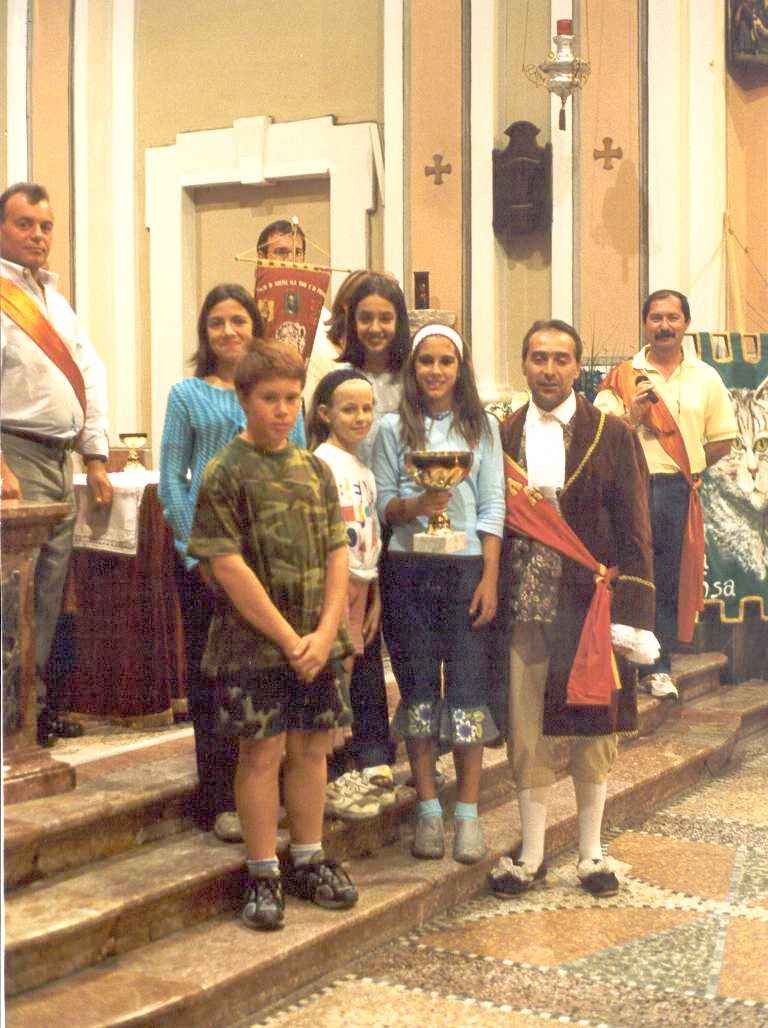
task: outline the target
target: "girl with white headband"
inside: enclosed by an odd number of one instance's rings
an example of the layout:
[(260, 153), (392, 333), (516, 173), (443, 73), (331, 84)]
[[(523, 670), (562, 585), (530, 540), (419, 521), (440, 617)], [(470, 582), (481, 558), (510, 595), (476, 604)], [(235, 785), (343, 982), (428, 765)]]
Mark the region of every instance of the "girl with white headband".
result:
[[(504, 517), (502, 454), (497, 423), (481, 406), (469, 356), (459, 334), (445, 325), (431, 324), (418, 331), (403, 370), (403, 397), (398, 412), (384, 416), (372, 455), (380, 516), (392, 529), (388, 560), (381, 572), (384, 633), (402, 698), (393, 727), (405, 738), (418, 798), (418, 813), (411, 853), (420, 858), (441, 859), (445, 848), (442, 811), (436, 788), (434, 762), (438, 744), (452, 747), (457, 776), (458, 800), (455, 810), (454, 859), (469, 864), (482, 859), (485, 850), (477, 812), (483, 745), (499, 735), (487, 704), (490, 644), (489, 625), (496, 613), (498, 568)], [(406, 470), (406, 455), (417, 450), (473, 452), (473, 462), (467, 479), (452, 490), (422, 491)], [(466, 549), (451, 555), (413, 553), (413, 536), (426, 529), (429, 516), (446, 510), (453, 528), (466, 533)]]

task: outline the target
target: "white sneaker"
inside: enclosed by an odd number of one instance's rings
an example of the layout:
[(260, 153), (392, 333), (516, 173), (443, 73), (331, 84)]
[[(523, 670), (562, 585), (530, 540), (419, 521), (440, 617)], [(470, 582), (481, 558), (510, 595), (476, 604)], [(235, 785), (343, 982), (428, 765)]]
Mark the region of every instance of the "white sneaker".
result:
[(678, 691), (670, 675), (664, 672), (656, 672), (643, 677), (640, 682), (641, 687), (643, 688), (653, 696), (657, 698), (662, 698), (679, 699)]
[(359, 772), (354, 771), (345, 774), (326, 786), (325, 812), (343, 820), (365, 820), (376, 816), (380, 813), (382, 806), (374, 787), (362, 777)]
[(361, 777), (372, 787), (373, 794), (378, 797), (382, 809), (386, 809), (396, 804), (397, 800), (392, 769), (389, 765), (385, 764), (362, 769)]

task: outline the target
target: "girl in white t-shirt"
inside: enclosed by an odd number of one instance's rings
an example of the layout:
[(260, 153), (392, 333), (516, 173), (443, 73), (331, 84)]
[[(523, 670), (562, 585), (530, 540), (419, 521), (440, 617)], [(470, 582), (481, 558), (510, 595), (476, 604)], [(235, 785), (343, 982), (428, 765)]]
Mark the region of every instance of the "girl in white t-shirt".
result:
[[(347, 524), (350, 568), (347, 625), (357, 656), (362, 656), (365, 646), (378, 634), (381, 612), (378, 577), (378, 562), (381, 549), (381, 538), (376, 505), (376, 484), (372, 471), (359, 459), (358, 448), (370, 431), (374, 418), (374, 392), (370, 380), (356, 368), (344, 367), (328, 373), (317, 385), (308, 421), (310, 446), (332, 470), (337, 486), (342, 514)], [(344, 819), (355, 820), (373, 816), (393, 797), (391, 769), (385, 764), (345, 773), (328, 785), (326, 810)], [(378, 728), (378, 734), (388, 739), (388, 716), (368, 697), (352, 696), (353, 734)], [(384, 721), (381, 725), (372, 726), (371, 717)]]

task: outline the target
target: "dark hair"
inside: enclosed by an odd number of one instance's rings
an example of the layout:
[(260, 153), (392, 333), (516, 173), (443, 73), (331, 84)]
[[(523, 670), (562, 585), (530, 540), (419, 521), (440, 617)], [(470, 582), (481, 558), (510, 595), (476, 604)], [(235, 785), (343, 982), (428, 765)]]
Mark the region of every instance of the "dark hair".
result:
[(649, 312), (652, 303), (658, 300), (674, 297), (678, 299), (686, 322), (690, 322), (690, 306), (687, 296), (680, 292), (672, 289), (661, 289), (653, 292), (648, 296), (644, 302), (642, 309), (642, 321), (645, 322)]
[(330, 428), (321, 416), (319, 410), (319, 406), (327, 406), (331, 403), (334, 392), (344, 382), (352, 380), (360, 380), (372, 387), (369, 379), (356, 368), (339, 368), (328, 373), (319, 382), (314, 393), (309, 413), (306, 420), (306, 430), (309, 448), (314, 449), (328, 438), (330, 434)]
[(44, 201), (50, 202), (50, 198), (48, 192), (45, 187), (39, 184), (30, 182), (18, 182), (8, 187), (0, 196), (0, 222), (5, 221), (7, 201), (14, 195), (19, 194), (23, 194), (30, 204), (36, 205)]
[[(478, 393), (470, 355), (465, 345), (463, 354), (459, 354), (458, 372), (453, 397), (453, 423), (471, 448), (476, 448), (484, 435), (490, 435), (487, 418)], [(400, 435), (407, 450), (423, 449), (426, 445), (425, 412), (422, 395), (417, 384), (414, 367), (419, 347), (429, 336), (425, 334), (416, 348), (410, 352), (403, 368), (403, 394), (399, 408), (401, 424)], [(434, 324), (432, 335), (441, 335), (441, 324)]]
[[(265, 251), (270, 238), (275, 235), (282, 235), (287, 234), (292, 235), (294, 226), (290, 221), (283, 219), (279, 219), (268, 224), (261, 232), (257, 240), (257, 252), (262, 253)], [(301, 238), (302, 245), (302, 249), (306, 250), (306, 237), (304, 232), (300, 226), (296, 224), (296, 235)]]
[(330, 318), (325, 322), (327, 338), (340, 347), (344, 342), (346, 329), (347, 306), (354, 289), (359, 285), (363, 278), (371, 274), (367, 269), (359, 269), (351, 272), (340, 285), (333, 300)]
[(575, 359), (580, 365), (583, 351), (583, 345), (580, 335), (573, 326), (559, 319), (536, 320), (528, 330), (523, 340), (521, 359), (524, 363), (528, 353), (532, 337), (538, 332), (551, 330), (561, 332), (567, 335), (573, 340)]
[(257, 384), (263, 381), (278, 378), (293, 379), (300, 382), (303, 389), (306, 377), (304, 362), (295, 347), (290, 344), (273, 340), (259, 342), (258, 346), (248, 350), (238, 362), (235, 371), (234, 381), (236, 392), (241, 399), (248, 397)]
[(223, 283), (212, 288), (204, 299), (200, 312), (197, 325), (198, 343), (197, 349), (188, 362), (194, 366), (194, 376), (202, 378), (216, 370), (217, 359), (209, 343), (207, 323), (210, 312), (218, 303), (231, 298), (242, 305), (252, 320), (252, 335), (259, 338), (262, 334), (263, 327), (256, 301), (242, 286), (232, 283)]
[(358, 336), (356, 326), (356, 310), (360, 302), (369, 296), (378, 296), (390, 302), (395, 310), (396, 319), (395, 336), (389, 348), (389, 372), (400, 371), (410, 351), (410, 329), (405, 299), (401, 289), (394, 278), (377, 273), (371, 273), (359, 283), (352, 294), (347, 311), (345, 346), (344, 350), (338, 359), (359, 368), (364, 368), (365, 360), (365, 350)]

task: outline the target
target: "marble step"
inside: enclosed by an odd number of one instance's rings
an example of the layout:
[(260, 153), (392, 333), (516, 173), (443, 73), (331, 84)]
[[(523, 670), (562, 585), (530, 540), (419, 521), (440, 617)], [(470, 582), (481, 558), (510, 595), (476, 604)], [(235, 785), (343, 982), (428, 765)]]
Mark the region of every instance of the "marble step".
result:
[[(137, 752), (135, 759), (87, 780), (70, 793), (6, 807), (4, 824), (5, 888), (9, 889), (124, 852), (191, 828), (190, 812), (196, 782), (192, 739), (185, 755), (150, 761), (145, 750)], [(708, 653), (679, 657), (673, 677), (677, 680), (682, 703), (718, 688), (720, 672), (727, 660), (721, 653)], [(338, 849), (346, 857), (391, 842), (391, 820), (385, 818), (346, 833), (346, 843)], [(641, 735), (654, 731), (678, 706), (641, 695), (639, 705)], [(503, 749), (489, 749), (485, 756), (484, 789), (494, 789), (507, 773)], [(404, 754), (400, 754), (399, 780), (407, 778)], [(442, 762), (449, 778), (449, 800), (453, 778), (449, 759)], [(346, 826), (334, 824), (331, 831), (344, 833)]]
[[(65, 1028), (93, 1028), (110, 1025), (192, 1026), (230, 1026), (340, 967), (353, 954), (375, 946), (481, 891), (490, 863), (520, 840), (515, 799), (508, 799), (482, 814), (489, 855), (482, 863), (469, 868), (451, 861), (417, 862), (408, 854), (409, 831), (404, 828), (398, 840), (367, 858), (353, 858), (347, 865), (360, 890), (360, 904), (350, 912), (333, 913), (289, 899), (285, 929), (275, 934), (252, 933), (231, 913), (223, 913), (191, 925), (126, 952), (118, 952), (131, 931), (146, 937), (175, 926), (173, 906), (164, 919), (162, 902), (140, 901), (141, 883), (125, 882), (121, 890), (135, 900), (131, 909), (113, 910), (112, 924), (128, 926), (119, 939), (104, 942), (112, 956), (98, 964), (10, 999), (7, 1008), (8, 1028), (36, 1028), (46, 1022)], [(654, 734), (623, 747), (610, 780), (606, 822), (626, 822), (724, 767), (743, 725), (736, 689), (728, 690), (726, 707), (690, 705), (676, 708)], [(571, 783), (561, 779), (553, 789), (546, 848), (552, 854), (575, 843), (577, 827)], [(220, 872), (228, 857), (198, 838), (190, 843), (190, 867), (178, 876), (196, 882), (192, 893), (207, 894), (200, 885), (201, 865), (210, 860), (209, 870)], [(768, 701), (759, 712), (753, 689), (742, 701), (752, 731), (758, 721), (768, 726)], [(169, 853), (181, 840), (167, 840), (153, 847)], [(219, 882), (220, 897), (231, 906), (231, 896)], [(130, 861), (146, 856), (139, 852), (123, 859)], [(229, 876), (236, 882), (239, 872), (232, 867)]]

